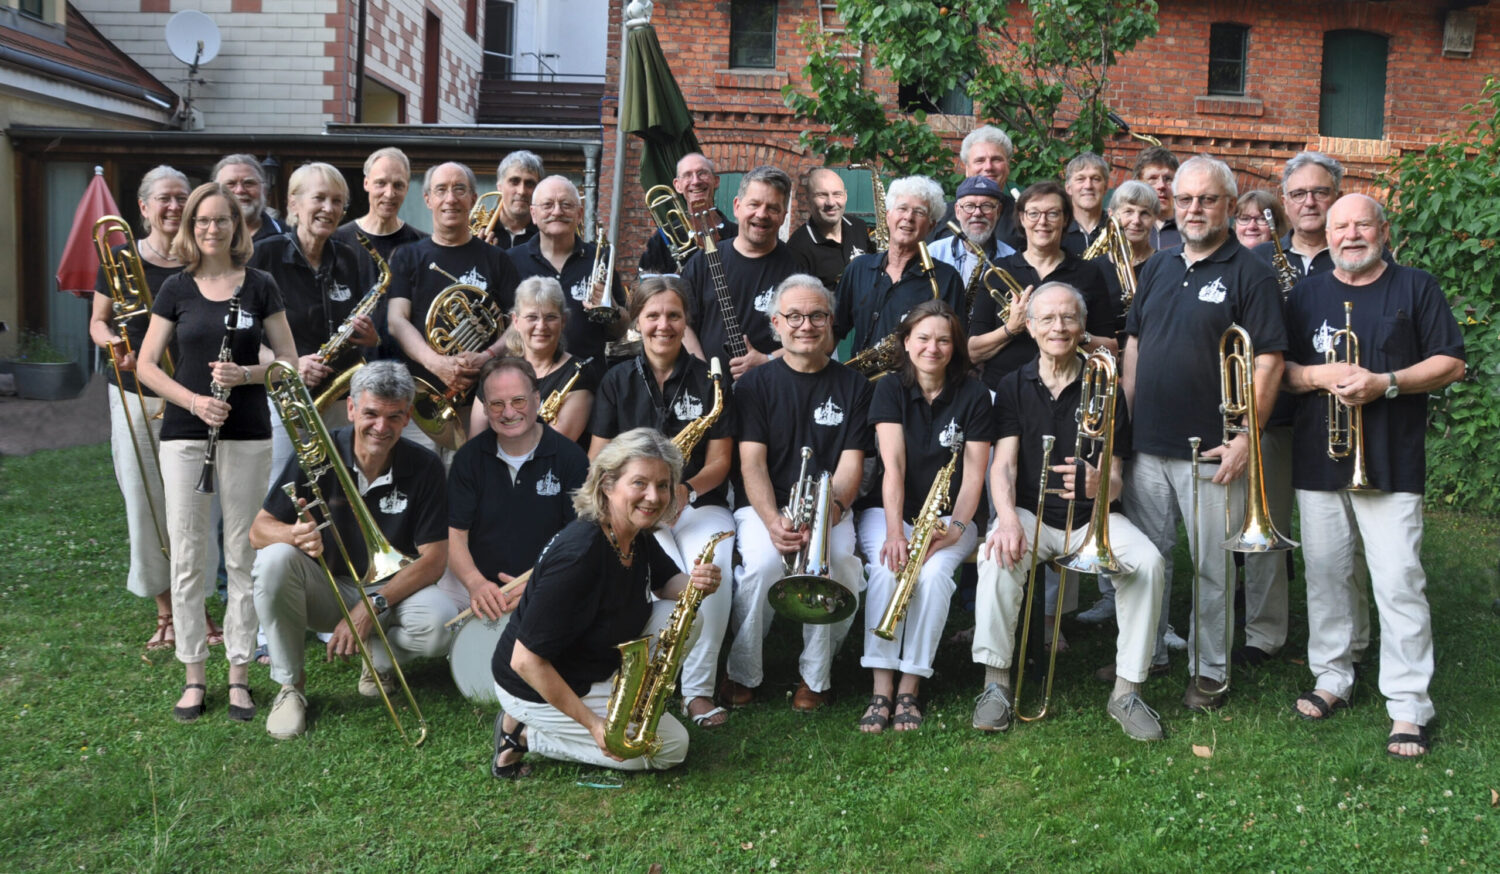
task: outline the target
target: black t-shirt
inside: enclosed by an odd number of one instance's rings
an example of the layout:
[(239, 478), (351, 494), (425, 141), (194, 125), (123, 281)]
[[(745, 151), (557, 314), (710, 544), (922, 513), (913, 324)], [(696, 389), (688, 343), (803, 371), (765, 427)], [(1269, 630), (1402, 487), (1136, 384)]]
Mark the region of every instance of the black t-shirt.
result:
[(792, 232), (787, 241), (787, 245), (797, 259), (799, 271), (816, 276), (830, 290), (837, 286), (847, 264), (854, 258), (874, 251), (866, 224), (861, 219), (845, 216), (842, 220), (841, 240), (833, 240), (826, 237), (809, 221)]
[[(266, 271), (274, 280), (281, 293), (298, 356), (314, 354), (340, 326), (361, 299), (375, 284), (374, 264), (367, 258), (361, 259), (341, 241), (331, 237), (325, 244), (317, 271), (310, 266), (294, 230), (285, 234), (269, 237), (256, 244), (249, 266)], [(358, 357), (358, 347), (349, 350), (354, 355), (348, 357)], [(348, 362), (333, 362), (336, 369)]]
[[(163, 267), (141, 258), (142, 271), (153, 303), (166, 279), (180, 272), (181, 266)], [(148, 327), (150, 314), (149, 309), (129, 319), (124, 323), (123, 330), (131, 349), (139, 353)], [(140, 391), (146, 397), (157, 396), (137, 380), (134, 371), (122, 371), (117, 381), (113, 366), (107, 372), (108, 382), (119, 386), (128, 392)], [(97, 275), (95, 293), (113, 301), (105, 271), (101, 265)], [(167, 352), (175, 363), (178, 356), (176, 336), (168, 345)], [(108, 321), (112, 331), (119, 334), (122, 328), (111, 315)], [(127, 247), (122, 244), (111, 248), (117, 255)], [(129, 303), (134, 306), (140, 303), (133, 298)]]
[[(1037, 490), (1041, 469), (1043, 437), (1050, 434), (1056, 438), (1052, 452), (1047, 461), (1048, 466), (1064, 464), (1077, 448), (1077, 413), (1082, 391), (1082, 372), (1054, 399), (1040, 377), (1038, 360), (1033, 360), (1005, 377), (998, 388), (995, 400), (995, 412), (998, 422), (998, 439), (1019, 436), (1016, 482), (1016, 507), (1035, 512), (1038, 497)], [(1113, 455), (1123, 459), (1131, 456), (1131, 426), (1124, 393), (1120, 390), (1116, 395)], [(1055, 528), (1062, 528), (1067, 522), (1067, 501), (1055, 494), (1048, 494), (1043, 512), (1044, 523)], [(1080, 495), (1074, 505), (1073, 530), (1086, 526), (1093, 510), (1094, 499)], [(1082, 457), (1097, 468), (1103, 444), (1085, 439)], [(1048, 473), (1048, 489), (1061, 487), (1061, 476)], [(1106, 492), (1109, 486), (1101, 481), (1100, 488)]]
[[(837, 287), (834, 326), (835, 336), (841, 340), (853, 330), (852, 352), (857, 353), (868, 348), (896, 330), (907, 313), (916, 306), (934, 298), (931, 278), (916, 257), (907, 262), (898, 282), (893, 283), (887, 273), (888, 251), (859, 256), (850, 263)], [(958, 312), (964, 305), (964, 286), (958, 272), (946, 263), (934, 259), (933, 265), (941, 300)]]
[[(196, 394), (209, 396), (211, 379), (210, 363), (217, 360), (225, 336), (229, 301), (213, 302), (202, 296), (192, 275), (182, 271), (163, 282), (151, 312), (172, 322), (180, 353), (176, 359), (175, 380)], [(260, 347), (265, 342), (264, 319), (284, 310), (280, 293), (271, 277), (262, 271), (247, 267), (243, 284), (239, 290), (240, 317), (231, 348), (232, 362), (246, 367), (258, 365)], [(264, 440), (272, 436), (264, 382), (254, 381), (233, 388), (226, 399), (231, 409), (219, 432), (220, 440)], [(185, 409), (168, 403), (161, 433), (161, 440), (207, 440), (209, 426)]]
[[(918, 385), (904, 386), (899, 376), (893, 374), (875, 383), (868, 418), (878, 446), (879, 435), (876, 426), (883, 423), (902, 424), (905, 449), (905, 466), (903, 519), (910, 520), (916, 516), (940, 470), (948, 464), (956, 447), (960, 452), (949, 490), (949, 507), (957, 496), (964, 470), (963, 443), (992, 443), (998, 435), (989, 390), (977, 379), (966, 376), (956, 383), (951, 383), (929, 404)], [(884, 467), (882, 460), (877, 466), (876, 486), (855, 504), (860, 509), (883, 506), (880, 481)]]
[[(399, 298), (410, 300), (410, 322), (423, 333), (429, 308), (440, 292), (454, 283), (450, 277), (428, 266), (433, 263), (461, 282), (483, 289), (502, 313), (507, 315), (514, 305), (514, 292), (519, 280), (513, 263), (504, 251), (473, 237), (461, 246), (446, 246), (428, 238), (397, 248), (390, 265), (391, 281), (388, 297), (393, 300)], [(424, 367), (403, 355), (414, 376), (424, 379), (441, 392), (447, 386)], [(472, 394), (472, 387), (465, 395), (465, 399)], [(491, 337), (485, 342), (492, 343), (496, 337)]]
[[(447, 540), (447, 501), (443, 466), (436, 454), (402, 437), (394, 446), (387, 480), (378, 479), (361, 498), (377, 527), (396, 551), (415, 558), (421, 545)], [(332, 469), (317, 482), (330, 508), (337, 531), (361, 580), (368, 561), (367, 548), (348, 496), (339, 487)], [(283, 490), (284, 484), (296, 483), (298, 497), (311, 501), (311, 492), (296, 457), (291, 457), (266, 496), (263, 509), (281, 523), (291, 524), (297, 521), (296, 507)], [(359, 484), (352, 447), (353, 425), (335, 430), (331, 435), (351, 483)], [(341, 576), (347, 572), (332, 529), (323, 528), (323, 553), (334, 573)]]
[[(722, 241), (717, 248), (730, 300), (741, 334), (749, 336), (750, 346), (768, 355), (778, 349), (779, 343), (771, 328), (769, 310), (775, 289), (782, 280), (798, 272), (796, 259), (785, 244), (779, 242), (770, 254), (750, 259), (736, 251), (732, 239)], [(733, 356), (728, 350), (728, 336), (707, 257), (693, 257), (683, 270), (682, 278), (692, 300), (692, 325), (699, 339), (705, 358), (720, 357), (726, 366)]]
[[(640, 275), (657, 274), (676, 274), (680, 272), (679, 266), (673, 258), (664, 233), (657, 227), (648, 239), (645, 250), (639, 260), (638, 267)], [(730, 240), (738, 234), (738, 225), (727, 217), (721, 215), (716, 230), (720, 242)], [(695, 248), (688, 256), (682, 267), (695, 260), (700, 251)]]
[(468, 547), (478, 572), (491, 581), (501, 572), (516, 576), (532, 566), (546, 541), (575, 517), (571, 494), (584, 483), (589, 465), (586, 454), (575, 444), (545, 424), (538, 445), (513, 478), (508, 464), (497, 455), (497, 435), (487, 430), (473, 437), (455, 454), (448, 476), (448, 526), (469, 532)]
[(1189, 436), (1200, 436), (1202, 452), (1222, 444), (1221, 390), (1219, 354), (1221, 334), (1234, 323), (1248, 331), (1256, 354), (1283, 352), (1287, 347), (1285, 327), (1279, 312), (1280, 295), (1273, 269), (1241, 245), (1231, 234), (1215, 252), (1188, 267), (1179, 247), (1154, 254), (1141, 269), (1137, 292), (1124, 328), (1137, 344), (1133, 443), (1135, 451), (1169, 458), (1190, 459)]
[(429, 235), (404, 222), (394, 231), (388, 234), (375, 234), (364, 230), (352, 220), (340, 226), (333, 234), (333, 239), (339, 240), (346, 244), (349, 248), (358, 252), (362, 260), (369, 260), (368, 254), (358, 240), (359, 235), (365, 236), (383, 260), (389, 263), (395, 250), (402, 245), (427, 238)]
[[(735, 394), (741, 441), (765, 444), (768, 470), (778, 506), (784, 506), (801, 468), (801, 447), (808, 446), (813, 452), (808, 471), (813, 475), (836, 471), (841, 454), (848, 449), (870, 453), (874, 443), (867, 422), (871, 391), (868, 378), (832, 360), (822, 369), (812, 374), (795, 371), (782, 359), (778, 359), (751, 370), (736, 384)], [(744, 495), (743, 482), (736, 482), (736, 494)]]
[[(708, 414), (713, 406), (714, 391), (708, 365), (683, 351), (679, 355), (664, 386), (659, 387), (645, 356), (637, 356), (610, 369), (599, 385), (588, 430), (594, 435), (610, 439), (625, 431), (639, 427), (652, 427), (671, 439), (691, 422)], [(733, 436), (732, 393), (723, 385), (723, 411), (684, 463), (683, 481), (697, 475), (705, 464), (709, 441)], [(717, 487), (699, 495), (695, 506), (727, 506), (727, 479)]]
[[(1003, 259), (998, 265), (1013, 276), (1024, 287), (1038, 287), (1044, 282), (1064, 282), (1079, 290), (1087, 306), (1086, 331), (1094, 335), (1111, 336), (1114, 314), (1105, 277), (1097, 264), (1066, 252), (1058, 266), (1043, 279), (1020, 251)], [(982, 364), (982, 380), (994, 390), (1004, 376), (1037, 357), (1039, 348), (1028, 332), (1024, 331), (1015, 336), (991, 358)], [(970, 337), (996, 330), (1002, 323), (995, 300), (988, 293), (978, 293), (975, 298), (969, 324)]]
[(505, 627), (492, 660), (492, 673), (498, 685), (519, 699), (541, 703), (544, 699), (509, 667), (517, 640), (531, 652), (548, 661), (576, 695), (583, 696), (592, 684), (606, 679), (620, 668), (619, 644), (640, 637), (652, 613), (651, 597), (681, 571), (650, 533), (640, 532), (632, 543), (632, 567), (624, 567), (599, 523), (580, 519), (567, 525), (548, 543), (509, 623)]
[[(509, 251), (521, 280), (534, 276), (552, 277), (558, 280), (563, 290), (568, 309), (564, 333), (564, 343), (566, 350), (581, 358), (592, 358), (603, 362), (609, 325), (593, 322), (583, 304), (589, 296), (597, 245), (577, 240), (561, 272), (557, 271), (542, 252), (539, 237)], [(612, 297), (615, 304), (622, 305), (628, 300), (618, 273), (614, 277)]]
[[(605, 372), (605, 366), (602, 356), (588, 359), (584, 356), (573, 355), (568, 360), (545, 376), (538, 378), (537, 383), (541, 399), (544, 403), (554, 391), (559, 391), (578, 372), (579, 378), (569, 391), (569, 398), (575, 392), (596, 392)], [(577, 441), (581, 448), (588, 449), (591, 437), (590, 430), (586, 427)], [(579, 364), (583, 365), (580, 373)]]
[[(1406, 368), (1438, 354), (1466, 359), (1462, 333), (1436, 280), (1423, 270), (1388, 264), (1383, 274), (1368, 286), (1349, 286), (1330, 272), (1318, 273), (1298, 283), (1286, 306), (1286, 324), (1290, 339), (1288, 360), (1304, 365), (1323, 364), (1333, 333), (1345, 327), (1344, 301), (1354, 302), (1350, 320), (1359, 345), (1359, 363), (1371, 372), (1388, 373)], [(1425, 435), (1427, 427), (1428, 394), (1424, 392), (1377, 398), (1362, 407), (1365, 462), (1371, 484), (1383, 491), (1423, 494), (1425, 486)], [(1327, 457), (1327, 393), (1315, 391), (1299, 395), (1294, 428), (1293, 482), (1296, 489), (1326, 491), (1342, 488), (1351, 480), (1352, 459), (1333, 460)], [(1346, 347), (1342, 342), (1334, 349), (1340, 362), (1346, 357)]]

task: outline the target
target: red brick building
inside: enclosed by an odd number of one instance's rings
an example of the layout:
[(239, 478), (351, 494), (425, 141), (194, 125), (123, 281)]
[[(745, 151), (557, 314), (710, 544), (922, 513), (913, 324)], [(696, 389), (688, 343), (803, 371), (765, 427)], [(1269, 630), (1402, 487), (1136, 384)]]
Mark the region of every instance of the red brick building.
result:
[[(1500, 8), (1471, 0), (1263, 0), (1162, 0), (1159, 33), (1124, 58), (1113, 72), (1110, 105), (1138, 131), (1158, 138), (1181, 157), (1204, 151), (1227, 160), (1238, 172), (1242, 188), (1273, 186), (1286, 159), (1304, 148), (1323, 150), (1346, 163), (1352, 187), (1369, 187), (1393, 155), (1423, 147), (1465, 123), (1460, 108), (1474, 99), (1500, 56)], [(783, 104), (781, 86), (801, 84), (806, 52), (797, 28), (819, 25), (819, 0), (664, 0), (656, 5), (652, 22), (695, 119), (697, 137), (722, 173), (739, 173), (765, 162), (779, 166), (800, 177), (823, 161), (796, 145), (803, 126)], [(636, 252), (651, 228), (635, 179), (639, 150), (632, 142), (627, 153), (622, 231), (624, 252)], [(613, 175), (615, 106), (606, 100), (599, 204), (608, 204)], [(1117, 182), (1125, 178), (1142, 143), (1119, 134), (1107, 149)], [(616, 93), (622, 0), (610, 0), (611, 31), (608, 94)], [(978, 122), (971, 115), (929, 115), (929, 123), (951, 132), (955, 143)], [(896, 101), (896, 85), (866, 65), (865, 82)], [(804, 212), (793, 204), (794, 224)]]

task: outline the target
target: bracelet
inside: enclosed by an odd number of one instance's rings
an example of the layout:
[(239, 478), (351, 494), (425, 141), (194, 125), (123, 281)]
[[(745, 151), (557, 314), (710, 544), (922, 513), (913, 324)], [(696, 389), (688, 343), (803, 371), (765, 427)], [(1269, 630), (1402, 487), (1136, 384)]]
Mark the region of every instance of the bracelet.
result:
[(192, 416), (197, 416), (196, 409), (197, 394), (191, 395), (189, 409)]
[(967, 527), (967, 523), (955, 520), (951, 520), (950, 523), (951, 526), (956, 526), (959, 530), (961, 534), (965, 532)]
[(242, 366), (242, 372), (244, 380), (244, 384), (249, 384), (252, 380), (250, 367)]
[(838, 509), (841, 516), (847, 514), (848, 508), (838, 499), (836, 498), (831, 501)]
[(1005, 332), (1007, 339), (1014, 336), (1009, 328), (1008, 323), (1003, 323), (1001, 327)]

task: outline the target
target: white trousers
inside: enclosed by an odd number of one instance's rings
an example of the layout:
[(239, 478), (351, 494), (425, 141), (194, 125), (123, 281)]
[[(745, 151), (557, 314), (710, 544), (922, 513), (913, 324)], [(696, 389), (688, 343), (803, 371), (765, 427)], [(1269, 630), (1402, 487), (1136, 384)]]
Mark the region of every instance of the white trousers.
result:
[[(1116, 662), (1117, 675), (1128, 682), (1144, 682), (1149, 671), (1164, 583), (1164, 563), (1160, 552), (1145, 535), (1124, 516), (1115, 512), (1109, 515), (1109, 535), (1116, 557), (1132, 571), (1114, 575), (1118, 628)], [(1004, 568), (981, 545), (978, 566), (978, 585), (976, 593), (976, 625), (972, 649), (973, 661), (991, 667), (1008, 670), (1013, 662), (1017, 625), (1023, 602), (1023, 588), (1031, 561), (1030, 548), (1037, 518), (1031, 510), (1017, 508), (1028, 550), (1014, 567)], [(1064, 529), (1042, 524), (1038, 561), (1044, 563), (1064, 555)], [(1077, 548), (1088, 523), (1073, 532), (1070, 546)], [(1077, 580), (1077, 574), (1069, 573), (1069, 580)]]
[[(1245, 555), (1245, 644), (1269, 653), (1277, 653), (1286, 643), (1289, 620), (1287, 557), (1286, 552), (1268, 552)], [(1266, 428), (1261, 434), (1260, 443), (1262, 452), (1264, 489), (1270, 518), (1276, 529), (1286, 536), (1291, 537), (1292, 490), (1291, 481), (1292, 455), (1292, 426), (1285, 425)]]
[(1436, 713), (1428, 691), (1434, 669), (1431, 615), (1425, 592), (1426, 580), (1420, 557), (1423, 529), (1422, 495), (1410, 493), (1323, 491), (1297, 490), (1307, 582), (1309, 630), (1308, 661), (1317, 687), (1347, 700), (1353, 688), (1357, 611), (1356, 551), (1362, 546), (1369, 570), (1380, 628), (1379, 689), (1386, 698), (1389, 718), (1426, 726)]
[[(1199, 523), (1195, 532), (1192, 523), (1192, 481), (1190, 461), (1138, 453), (1126, 469), (1124, 499), (1126, 515), (1163, 556), (1170, 554), (1177, 540), (1177, 519), (1189, 520), (1185, 527), (1189, 535), (1190, 549), (1197, 549), (1201, 575), (1195, 607), (1196, 618), (1188, 637), (1190, 674), (1193, 670), (1192, 652), (1199, 652), (1201, 677), (1220, 683), (1225, 678), (1228, 660), (1225, 627), (1233, 628), (1233, 598), (1227, 587), (1233, 578), (1232, 554), (1222, 548), (1227, 528), (1237, 531), (1244, 513), (1245, 475), (1227, 486), (1212, 483), (1211, 478), (1217, 471), (1217, 464), (1201, 464), (1199, 486)], [(1159, 663), (1166, 662), (1165, 635), (1171, 582), (1164, 581), (1154, 660)], [(1226, 504), (1233, 512), (1226, 527), (1225, 513)]]
[[(331, 586), (317, 561), (290, 544), (276, 543), (258, 551), (253, 568), (255, 607), (266, 635), (271, 662), (270, 677), (284, 686), (300, 682), (304, 674), (306, 630), (331, 633), (344, 618)], [(394, 654), (397, 663), (404, 664), (416, 658), (444, 656), (454, 637), (444, 625), (459, 613), (450, 598), (434, 586), (428, 586), (403, 599), (380, 618), (392, 650), (389, 655), (373, 634), (366, 642), (376, 671), (387, 672), (392, 668), (390, 654)], [(360, 602), (359, 589), (349, 577), (338, 576), (339, 596), (350, 609)]]
[(174, 440), (161, 443), (161, 463), (171, 551), (173, 617), (177, 658), (184, 663), (201, 663), (208, 659), (205, 593), (216, 577), (208, 568), (216, 537), (212, 509), (215, 499), (222, 509), (223, 538), (228, 594), (224, 623), (226, 655), (231, 665), (248, 664), (255, 645), (256, 621), (251, 570), (256, 554), (249, 540), (249, 529), (264, 500), (270, 455), (270, 440), (220, 440), (216, 449), (215, 495), (200, 495), (195, 490), (201, 474), (206, 440)]
[[(168, 541), (166, 513), (156, 451), (151, 440), (159, 435), (161, 420), (143, 417), (140, 405), (134, 393), (123, 403), (119, 390), (113, 388), (108, 392), (111, 432), (111, 454), (116, 478), (124, 501), (130, 554), (127, 590), (141, 598), (152, 598), (168, 590), (171, 582), (169, 557), (161, 548)], [(147, 415), (154, 416), (163, 409), (163, 400), (148, 396), (145, 400)]]
[[(515, 697), (496, 684), (495, 688), (504, 712), (527, 726), (527, 743), (531, 752), (549, 758), (626, 771), (667, 770), (685, 761), (689, 742), (688, 730), (669, 712), (663, 713), (657, 727), (657, 737), (660, 747), (655, 755), (619, 761), (607, 757), (598, 747), (588, 729), (550, 704), (529, 702)], [(615, 679), (615, 674), (592, 685), (582, 699), (586, 707), (602, 716), (606, 714)], [(656, 601), (643, 635), (656, 635), (665, 624), (675, 605), (674, 601)]]
[[(867, 585), (863, 656), (860, 663), (865, 668), (897, 670), (902, 673), (927, 678), (933, 675), (932, 667), (956, 586), (954, 575), (960, 564), (973, 550), (978, 534), (974, 525), (969, 525), (956, 543), (931, 554), (921, 568), (904, 619), (896, 625), (895, 639), (887, 641), (873, 634), (896, 590), (896, 574), (880, 562), (880, 550), (887, 534), (884, 509), (877, 507), (861, 511), (857, 517), (858, 541), (866, 559)], [(910, 523), (904, 523), (904, 535), (909, 538), (914, 528)], [(943, 517), (945, 522), (952, 521), (950, 515)]]
[[(735, 631), (726, 666), (727, 677), (747, 687), (757, 688), (764, 680), (763, 641), (770, 628), (773, 612), (768, 597), (770, 587), (785, 575), (782, 557), (752, 506), (744, 506), (733, 512), (742, 564), (735, 571), (731, 623)], [(808, 624), (803, 627), (804, 646), (799, 661), (800, 677), (815, 693), (830, 689), (832, 661), (854, 621), (852, 616), (840, 622), (820, 625)], [(834, 579), (855, 594), (863, 589), (862, 563), (856, 554), (853, 516), (846, 515), (830, 531), (830, 561)]]
[[(685, 659), (681, 676), (681, 688), (684, 699), (714, 696), (718, 661), (730, 617), (733, 600), (733, 556), (735, 539), (731, 537), (716, 545), (714, 563), (721, 572), (721, 587), (701, 602), (695, 624), (698, 628), (698, 638)], [(711, 538), (718, 533), (735, 530), (735, 519), (727, 508), (716, 506), (686, 507), (670, 530), (660, 528), (655, 534), (667, 549), (685, 572), (690, 572), (694, 561)]]

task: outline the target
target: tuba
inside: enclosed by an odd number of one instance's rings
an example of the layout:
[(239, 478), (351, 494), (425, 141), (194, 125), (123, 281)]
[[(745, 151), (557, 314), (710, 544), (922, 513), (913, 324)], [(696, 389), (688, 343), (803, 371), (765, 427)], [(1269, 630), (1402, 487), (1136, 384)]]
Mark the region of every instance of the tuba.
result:
[[(623, 759), (653, 755), (660, 746), (655, 730), (677, 685), (678, 676), (692, 643), (692, 627), (698, 610), (707, 593), (690, 584), (680, 595), (665, 626), (658, 635), (654, 653), (650, 653), (650, 637), (644, 637), (620, 644), (621, 666), (616, 676), (606, 711), (604, 740), (609, 751)], [(714, 534), (698, 556), (694, 566), (713, 562), (716, 545), (733, 535), (732, 530)]]
[[(1348, 406), (1331, 393), (1327, 393), (1327, 456), (1335, 460), (1352, 457), (1353, 467), (1349, 484), (1343, 488), (1349, 491), (1372, 490), (1365, 464), (1362, 419), (1362, 406)], [(1342, 363), (1359, 365), (1360, 356), (1358, 336), (1352, 331), (1352, 301), (1344, 301), (1346, 326), (1330, 335), (1325, 355), (1325, 363)], [(1346, 350), (1341, 359), (1336, 350), (1341, 338)]]
[[(425, 322), (425, 335), (431, 348), (440, 354), (447, 356), (465, 352), (477, 352), (485, 348), (505, 328), (505, 318), (499, 307), (483, 288), (464, 283), (431, 261), (429, 269), (442, 274), (452, 283), (437, 294), (429, 307)], [(466, 429), (455, 409), (458, 398), (465, 392), (452, 387), (441, 393), (429, 386), (419, 385), (412, 415), (421, 425), (437, 444), (449, 449), (457, 449), (466, 439)]]
[(944, 536), (948, 528), (941, 517), (950, 504), (949, 495), (951, 480), (964, 447), (962, 435), (956, 437), (950, 461), (938, 473), (913, 523), (913, 531), (909, 542), (907, 559), (897, 575), (895, 589), (873, 633), (884, 640), (894, 640), (896, 627), (904, 618), (917, 583), (922, 565), (934, 539)]
[(832, 477), (827, 471), (815, 478), (808, 472), (813, 450), (804, 446), (801, 451), (802, 461), (799, 477), (793, 487), (783, 514), (795, 528), (810, 530), (809, 542), (793, 555), (784, 558), (786, 575), (770, 587), (768, 598), (774, 611), (787, 618), (804, 624), (834, 624), (851, 616), (857, 607), (858, 596), (833, 578), (830, 555), (832, 496)]
[(1299, 273), (1291, 264), (1281, 243), (1272, 211), (1267, 207), (1262, 213), (1269, 229), (1274, 248), (1272, 258), (1283, 303), (1287, 300), (1291, 289), (1301, 277)]
[[(275, 360), (268, 366), (265, 381), (271, 403), (280, 415), (311, 494), (311, 500), (297, 509), (301, 521), (317, 521), (320, 528), (329, 528), (349, 576), (356, 581), (361, 602), (372, 617), (376, 615), (364, 587), (386, 581), (413, 560), (392, 547), (364, 503), (294, 364)], [(356, 521), (368, 556), (368, 564), (362, 573), (357, 567), (334, 522), (319, 482), (331, 470)], [(381, 683), (375, 683), (391, 718), (404, 741), (416, 747), (427, 737), (427, 727), (379, 620), (372, 625), (391, 662), (394, 674), (418, 725), (415, 736), (409, 735)], [(317, 560), (334, 593), (346, 622), (353, 624), (326, 556), (320, 554)], [(365, 667), (375, 671), (369, 649), (364, 639), (355, 638)], [(282, 486), (295, 506), (298, 502), (296, 485), (291, 482)], [(316, 508), (322, 516), (321, 522), (311, 515)]]
[(886, 192), (877, 170), (873, 165), (859, 164), (851, 164), (849, 170), (865, 169), (870, 172), (874, 216), (875, 220), (870, 235), (877, 251), (883, 251), (889, 249), (889, 231), (886, 218)]
[(694, 450), (722, 414), (724, 407), (724, 395), (722, 383), (722, 368), (718, 357), (714, 357), (710, 363), (710, 373), (714, 392), (713, 401), (710, 411), (705, 415), (695, 419), (682, 428), (671, 440), (681, 453), (685, 462), (690, 457)]
[(591, 357), (587, 359), (575, 360), (575, 370), (573, 374), (562, 387), (552, 392), (541, 405), (539, 411), (539, 418), (544, 422), (550, 425), (555, 423), (564, 402), (576, 383), (580, 378), (586, 366), (592, 361)]
[[(503, 201), (503, 194), (497, 190), (483, 193), (479, 196), (471, 209), (469, 221), (472, 235), (482, 238), (491, 232), (502, 211)], [(487, 207), (485, 203), (493, 197), (493, 205)]]
[(656, 185), (646, 192), (646, 206), (654, 221), (665, 237), (669, 251), (680, 270), (697, 246), (687, 205), (676, 191), (666, 185)]

